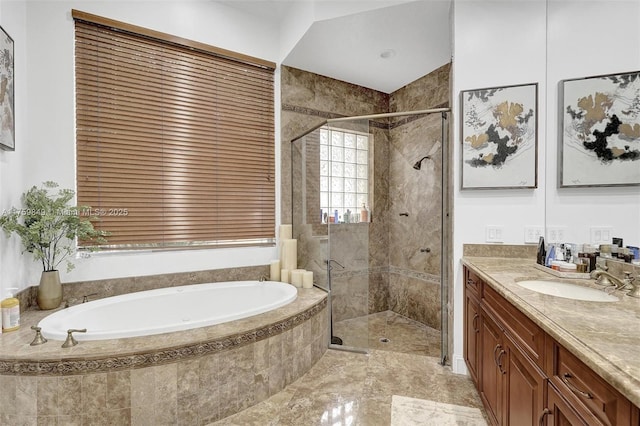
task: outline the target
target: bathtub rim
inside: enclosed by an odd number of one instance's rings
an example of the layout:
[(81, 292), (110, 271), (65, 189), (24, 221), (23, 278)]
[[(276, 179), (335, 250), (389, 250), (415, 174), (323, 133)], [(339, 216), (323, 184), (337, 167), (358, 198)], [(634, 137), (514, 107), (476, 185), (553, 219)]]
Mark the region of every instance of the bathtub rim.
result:
[[(75, 305), (68, 308), (69, 312), (83, 313), (95, 307), (116, 304), (127, 299), (138, 300), (147, 296), (162, 295), (172, 295), (176, 293), (197, 291), (200, 286), (227, 288), (257, 285), (260, 281), (240, 280), (193, 284), (181, 286), (167, 287), (139, 291), (107, 297)], [(180, 332), (185, 332), (192, 329), (201, 328), (218, 325), (209, 321), (199, 321), (210, 323), (208, 324), (193, 326), (185, 328), (186, 324), (180, 323), (167, 326), (165, 330), (150, 329), (148, 334), (137, 334), (140, 329), (130, 328), (119, 337), (104, 338), (104, 334), (109, 332), (98, 332), (94, 334), (75, 334), (76, 340), (85, 342), (99, 340), (109, 340), (133, 338)], [(272, 311), (295, 301), (297, 297), (296, 287), (289, 284), (275, 281), (266, 281), (259, 284), (286, 288), (285, 292), (290, 294), (276, 303), (253, 310), (252, 314), (242, 317), (232, 316), (224, 323), (259, 315), (263, 313)], [(41, 327), (43, 336), (52, 341), (63, 341), (66, 337), (66, 330), (57, 329), (52, 332), (44, 328), (51, 322), (55, 322), (57, 318), (52, 318), (62, 314), (66, 309), (60, 309), (48, 314), (36, 324)]]
[(41, 346), (28, 346), (34, 335), (29, 327), (36, 324), (52, 311), (29, 310), (23, 313), (21, 329), (12, 333), (8, 342), (3, 341), (0, 347), (0, 375), (57, 376), (76, 375), (126, 370), (164, 364), (224, 351), (262, 340), (285, 332), (311, 319), (323, 311), (327, 306), (327, 292), (319, 288), (315, 287), (311, 289), (298, 289), (298, 298), (289, 304), (268, 312), (222, 324), (214, 325), (186, 331), (167, 333), (149, 336), (98, 341), (86, 341), (72, 348), (61, 349), (58, 341), (51, 341)]

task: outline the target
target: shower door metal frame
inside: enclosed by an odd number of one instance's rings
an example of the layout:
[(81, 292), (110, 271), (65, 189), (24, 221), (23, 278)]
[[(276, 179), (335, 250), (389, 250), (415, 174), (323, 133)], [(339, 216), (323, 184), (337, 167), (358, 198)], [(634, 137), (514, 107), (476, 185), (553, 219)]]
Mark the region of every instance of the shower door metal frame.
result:
[[(447, 258), (447, 250), (449, 243), (448, 227), (450, 214), (449, 213), (448, 193), (449, 177), (449, 143), (448, 116), (451, 108), (435, 108), (431, 109), (345, 117), (329, 119), (296, 137), (291, 140), (291, 144), (321, 127), (334, 123), (395, 117), (410, 115), (425, 115), (437, 113), (441, 113), (441, 136), (442, 140), (441, 167), (441, 220), (440, 257), (440, 286), (441, 298), (440, 302), (441, 314), (441, 351), (440, 364), (445, 365), (447, 360), (448, 348), (449, 325), (448, 316), (449, 272)], [(327, 253), (327, 288), (315, 285), (328, 293), (327, 305), (329, 310), (327, 329), (329, 336), (329, 343), (328, 348), (333, 349), (368, 354), (368, 349), (331, 344), (332, 324), (332, 311), (331, 300), (332, 296), (331, 279), (330, 253)], [(293, 172), (293, 162), (290, 168)]]

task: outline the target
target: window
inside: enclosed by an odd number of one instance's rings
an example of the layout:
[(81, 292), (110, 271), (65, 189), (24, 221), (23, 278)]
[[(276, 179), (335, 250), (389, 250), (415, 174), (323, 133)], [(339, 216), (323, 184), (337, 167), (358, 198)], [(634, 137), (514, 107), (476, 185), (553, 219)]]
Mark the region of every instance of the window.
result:
[[(351, 223), (359, 221), (360, 213), (363, 205), (369, 205), (368, 198), (369, 150), (369, 135), (333, 129), (324, 129), (320, 130), (320, 201), (324, 223)], [(335, 221), (336, 212), (339, 220)]]
[(72, 11), (75, 23), (76, 124), (78, 203), (91, 206), (91, 212), (101, 217), (97, 227), (110, 232), (108, 249), (218, 245), (272, 244), (275, 236), (275, 188), (273, 63), (77, 11)]

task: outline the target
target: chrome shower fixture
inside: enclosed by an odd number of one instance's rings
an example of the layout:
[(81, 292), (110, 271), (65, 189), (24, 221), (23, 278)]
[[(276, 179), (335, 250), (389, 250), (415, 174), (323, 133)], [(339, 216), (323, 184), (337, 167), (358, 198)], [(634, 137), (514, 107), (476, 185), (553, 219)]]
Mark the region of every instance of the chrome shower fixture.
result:
[(430, 159), (430, 156), (427, 155), (422, 158), (417, 162), (413, 165), (413, 168), (420, 171), (422, 162), (426, 159)]

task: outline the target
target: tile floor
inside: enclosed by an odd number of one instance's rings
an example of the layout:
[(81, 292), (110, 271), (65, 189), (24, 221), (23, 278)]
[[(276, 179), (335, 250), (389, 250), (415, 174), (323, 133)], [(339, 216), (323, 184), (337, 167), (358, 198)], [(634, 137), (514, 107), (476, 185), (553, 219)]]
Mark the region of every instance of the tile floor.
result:
[[(386, 350), (405, 353), (425, 355), (435, 357), (440, 357), (440, 331), (432, 328), (391, 311), (385, 311), (366, 316), (340, 321), (334, 324), (334, 335), (342, 339), (345, 346)], [(383, 343), (382, 339), (387, 339)]]
[[(392, 313), (385, 312), (377, 314), (363, 322), (372, 332), (368, 336), (370, 348), (368, 355), (329, 349), (309, 372), (274, 396), (242, 412), (214, 423), (216, 425), (238, 426), (259, 425), (299, 426), (332, 425), (387, 426), (391, 425), (392, 397), (396, 395), (481, 409), (482, 404), (470, 379), (466, 376), (454, 374), (449, 367), (444, 367), (439, 364), (439, 334), (436, 339), (413, 321)], [(351, 331), (357, 326), (362, 326), (362, 321), (343, 324), (341, 337), (348, 342), (352, 335)], [(390, 339), (390, 343), (382, 344), (377, 340), (379, 333)], [(438, 341), (436, 354), (429, 348), (429, 341)], [(424, 420), (414, 424), (430, 425), (430, 418), (425, 416)], [(401, 351), (385, 350), (394, 348)], [(415, 339), (412, 344), (410, 335)], [(334, 334), (339, 335), (337, 329)]]

